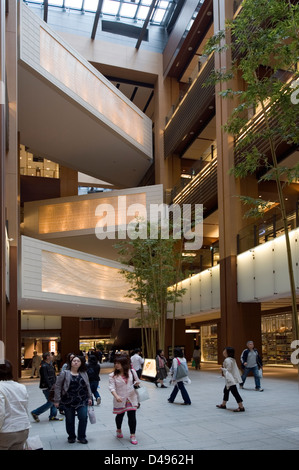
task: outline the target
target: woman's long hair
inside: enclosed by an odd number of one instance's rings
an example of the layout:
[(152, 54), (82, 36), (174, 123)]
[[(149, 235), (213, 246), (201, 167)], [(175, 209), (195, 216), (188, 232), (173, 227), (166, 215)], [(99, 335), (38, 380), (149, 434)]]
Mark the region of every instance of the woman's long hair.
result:
[[(123, 375), (127, 378), (129, 377), (129, 371), (131, 366), (130, 364), (130, 360), (127, 356), (121, 355), (123, 356), (117, 356), (115, 359), (114, 363), (120, 363), (122, 367), (123, 371)], [(122, 372), (115, 368), (114, 371), (114, 375), (118, 375)]]

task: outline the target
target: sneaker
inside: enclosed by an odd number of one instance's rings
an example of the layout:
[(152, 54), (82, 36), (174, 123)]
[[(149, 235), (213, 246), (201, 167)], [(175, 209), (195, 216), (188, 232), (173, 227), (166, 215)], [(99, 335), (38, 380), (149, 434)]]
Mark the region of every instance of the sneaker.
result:
[(262, 388), (255, 388), (255, 391), (263, 392), (265, 390)]
[(50, 420), (48, 421), (63, 421), (63, 418), (52, 417), (48, 419)]
[(99, 396), (97, 399), (97, 405), (100, 405), (101, 403), (101, 399)]
[(70, 443), (75, 443), (76, 442), (76, 438), (70, 438), (69, 436), (68, 441)]
[(123, 435), (121, 430), (116, 430), (116, 437), (119, 438), (123, 438)]
[(33, 418), (35, 421), (36, 422), (40, 422), (40, 420), (38, 416), (39, 415), (37, 415), (32, 412), (31, 413), (31, 414)]

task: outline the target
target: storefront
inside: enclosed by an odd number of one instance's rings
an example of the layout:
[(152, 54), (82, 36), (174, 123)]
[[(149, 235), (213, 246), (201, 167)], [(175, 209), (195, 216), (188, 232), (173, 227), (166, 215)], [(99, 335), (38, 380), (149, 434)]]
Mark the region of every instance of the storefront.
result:
[(274, 315), (268, 315), (262, 316), (262, 347), (263, 361), (264, 365), (291, 365), (290, 357), (292, 352), (291, 344), (292, 340), (292, 318), (291, 313), (281, 313)]
[(218, 345), (217, 330), (217, 326), (216, 322), (211, 324), (203, 325), (200, 327), (201, 349), (201, 358), (202, 362), (213, 362), (218, 363)]

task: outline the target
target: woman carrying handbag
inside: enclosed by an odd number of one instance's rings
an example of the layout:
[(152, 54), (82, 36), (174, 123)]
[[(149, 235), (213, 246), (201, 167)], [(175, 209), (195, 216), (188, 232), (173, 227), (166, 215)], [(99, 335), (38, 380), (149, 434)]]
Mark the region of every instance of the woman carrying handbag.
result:
[(85, 358), (80, 356), (74, 356), (71, 361), (69, 370), (66, 370), (60, 373), (55, 384), (55, 392), (54, 403), (57, 408), (61, 405), (63, 405), (65, 416), (66, 429), (68, 436), (68, 442), (72, 443), (76, 442), (75, 422), (75, 416), (77, 415), (79, 420), (77, 438), (80, 443), (87, 445), (86, 432), (88, 417), (88, 405), (92, 405), (92, 394), (87, 373), (86, 374)]
[(136, 411), (138, 407), (138, 397), (134, 386), (141, 384), (135, 370), (131, 369), (130, 364), (130, 359), (125, 356), (118, 356), (115, 360), (114, 372), (109, 375), (109, 389), (113, 396), (113, 413), (117, 415), (115, 419), (116, 425), (116, 438), (123, 438), (123, 435), (121, 427), (125, 413), (127, 412), (130, 432), (130, 442), (135, 445), (138, 444), (135, 434), (136, 430)]
[(233, 347), (226, 347), (223, 351), (223, 355), (225, 358), (222, 369), (222, 373), (225, 378), (225, 385), (223, 393), (223, 400), (221, 404), (216, 406), (217, 408), (226, 409), (226, 404), (229, 399), (229, 393), (231, 392), (235, 399), (238, 405), (238, 409), (232, 410), (235, 412), (244, 412), (245, 410), (243, 405), (243, 401), (237, 389), (237, 384), (242, 383), (242, 379), (237, 365), (234, 356), (235, 352)]

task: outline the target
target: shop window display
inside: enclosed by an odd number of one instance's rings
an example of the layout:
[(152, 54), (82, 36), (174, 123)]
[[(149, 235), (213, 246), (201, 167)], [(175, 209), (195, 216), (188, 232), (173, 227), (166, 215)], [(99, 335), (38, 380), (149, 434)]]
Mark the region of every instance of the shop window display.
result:
[(210, 324), (201, 326), (201, 342), (202, 360), (208, 362), (218, 362), (218, 355), (217, 332), (217, 324)]
[(291, 314), (286, 313), (277, 315), (265, 316), (262, 317), (262, 341), (263, 363), (266, 364), (290, 365), (291, 363), (290, 357), (292, 352), (291, 343), (293, 339), (292, 336), (292, 321)]

